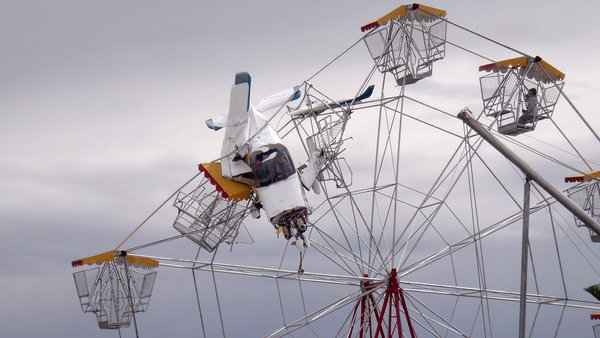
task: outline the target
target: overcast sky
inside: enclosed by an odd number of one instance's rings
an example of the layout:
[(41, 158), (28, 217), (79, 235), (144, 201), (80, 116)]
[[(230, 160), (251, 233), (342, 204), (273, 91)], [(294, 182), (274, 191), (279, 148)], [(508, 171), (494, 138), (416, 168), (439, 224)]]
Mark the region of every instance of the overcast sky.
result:
[[(218, 158), (222, 136), (207, 130), (203, 122), (209, 117), (226, 113), (234, 73), (247, 70), (253, 76), (252, 101), (257, 102), (263, 96), (302, 82), (362, 36), (359, 27), (376, 19), (402, 4), (394, 1), (223, 1), (20, 1), (0, 0), (0, 167), (0, 326), (7, 337), (109, 337), (116, 333), (98, 330), (91, 314), (81, 313), (72, 279), (71, 260), (112, 249), (173, 190), (196, 172), (196, 163)], [(597, 131), (600, 123), (596, 99), (600, 90), (600, 67), (596, 61), (600, 52), (598, 19), (599, 1), (506, 1), (498, 3), (470, 0), (449, 2), (433, 0), (426, 5), (446, 9), (450, 20), (526, 53), (540, 56), (565, 73), (565, 92)], [(437, 100), (431, 103), (453, 112), (478, 100), (477, 67), (488, 62), (448, 47), (447, 63), (435, 70), (429, 86), (419, 84), (417, 96)], [(165, 291), (167, 285), (190, 275), (161, 269), (158, 276), (163, 291), (149, 306), (165, 323), (146, 323), (156, 330), (147, 330), (143, 336), (194, 335), (200, 327), (169, 316), (170, 312), (194, 312), (193, 289)], [(346, 66), (322, 81), (335, 94), (353, 91), (371, 67), (367, 58), (354, 69)], [(448, 39), (496, 60), (518, 55), (455, 28), (448, 28)], [(170, 212), (152, 224), (156, 232), (135, 239), (138, 243), (172, 235)], [(600, 163), (599, 151), (587, 149), (592, 160)], [(186, 301), (186, 309), (167, 308)], [(581, 332), (591, 335), (591, 327)]]

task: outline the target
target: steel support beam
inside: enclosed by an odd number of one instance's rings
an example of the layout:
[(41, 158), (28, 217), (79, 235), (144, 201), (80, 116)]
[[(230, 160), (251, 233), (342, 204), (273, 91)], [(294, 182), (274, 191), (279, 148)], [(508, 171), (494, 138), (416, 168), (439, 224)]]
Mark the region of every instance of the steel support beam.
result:
[(575, 203), (565, 195), (549, 181), (511, 150), (502, 143), (493, 135), (480, 123), (470, 115), (468, 109), (463, 109), (457, 116), (470, 127), (480, 136), (497, 150), (506, 158), (519, 168), (526, 176), (535, 182), (554, 198), (562, 205), (579, 219), (584, 225), (600, 236), (600, 223), (588, 214)]
[(527, 177), (524, 187), (523, 217), (522, 242), (521, 270), (520, 291), (520, 300), (519, 323), (519, 338), (525, 338), (526, 320), (527, 281), (528, 269), (529, 233), (529, 218), (530, 196), (530, 181)]

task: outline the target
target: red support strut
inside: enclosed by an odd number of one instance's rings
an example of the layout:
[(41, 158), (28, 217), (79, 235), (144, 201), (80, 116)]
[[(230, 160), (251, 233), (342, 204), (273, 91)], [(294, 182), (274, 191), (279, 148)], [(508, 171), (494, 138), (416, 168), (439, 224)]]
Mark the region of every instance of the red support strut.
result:
[[(360, 318), (358, 330), (360, 338), (368, 337), (373, 338), (371, 317), (375, 316), (373, 322), (379, 319), (379, 312), (374, 298), (371, 292), (376, 286), (382, 284), (382, 282), (372, 282), (367, 280), (362, 282), (361, 283), (361, 288), (362, 294), (354, 308), (348, 337), (352, 337), (353, 330), (358, 318), (357, 317), (358, 310), (360, 305)], [(378, 329), (376, 335), (377, 337), (380, 330), (383, 337), (383, 330)], [(368, 275), (364, 275), (364, 277), (368, 277)]]
[[(363, 293), (354, 308), (348, 337), (351, 337), (354, 329), (355, 323), (359, 320), (359, 337), (362, 338), (367, 336), (372, 338), (374, 333), (374, 338), (385, 337), (384, 328), (384, 318), (387, 318), (387, 337), (392, 337), (395, 331), (398, 337), (402, 337), (402, 333), (401, 312), (404, 312), (405, 319), (412, 338), (416, 336), (408, 310), (403, 291), (398, 282), (396, 269), (392, 269), (387, 280), (385, 293), (380, 312), (372, 292), (377, 286), (383, 284), (383, 282), (377, 282), (365, 281), (361, 282), (361, 289)], [(372, 325), (371, 318), (374, 314), (377, 325), (375, 332), (372, 331)], [(360, 305), (360, 321), (357, 317)], [(400, 309), (400, 304), (402, 307), (402, 311)]]

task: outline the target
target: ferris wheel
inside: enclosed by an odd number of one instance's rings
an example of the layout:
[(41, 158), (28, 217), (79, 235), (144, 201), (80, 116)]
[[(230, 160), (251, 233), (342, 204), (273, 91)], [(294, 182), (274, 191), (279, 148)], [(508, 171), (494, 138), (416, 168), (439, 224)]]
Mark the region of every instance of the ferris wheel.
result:
[[(600, 197), (598, 164), (578, 145), (562, 122), (565, 116), (580, 123), (576, 132), (600, 143), (600, 138), (563, 91), (565, 75), (545, 60), (514, 50), (515, 58), (498, 61), (453, 42), (447, 31), (448, 25), (496, 43), (449, 20), (444, 10), (415, 4), (400, 7), (361, 28), (365, 35), (331, 62), (297, 86), (261, 100), (257, 106), (250, 106), (250, 74), (237, 73), (232, 90), (229, 116), (207, 120), (208, 127), (224, 134), (221, 158), (198, 165), (200, 170), (159, 207), (171, 204), (177, 212), (172, 236), (124, 250), (124, 241), (114, 250), (72, 262), (74, 266), (100, 264), (94, 268), (75, 272), (75, 280), (83, 311), (95, 313), (100, 328), (120, 330), (134, 323), (137, 336), (136, 313), (147, 311), (157, 268), (190, 270), (190, 296), (196, 300), (200, 336), (392, 337), (549, 336), (565, 335), (584, 326), (591, 336), (590, 314), (600, 310), (600, 304), (582, 288), (600, 282), (599, 256), (593, 242), (600, 241)], [(482, 110), (445, 106), (420, 93), (445, 58), (447, 48), (457, 53), (468, 53), (483, 58), (479, 70)], [(319, 81), (337, 75), (330, 69), (355, 50), (363, 53), (369, 64), (363, 79), (342, 79), (355, 87), (345, 98)], [(152, 248), (174, 240), (194, 244), (197, 250), (188, 257), (152, 256)], [(573, 184), (563, 194), (546, 175), (557, 173)]]

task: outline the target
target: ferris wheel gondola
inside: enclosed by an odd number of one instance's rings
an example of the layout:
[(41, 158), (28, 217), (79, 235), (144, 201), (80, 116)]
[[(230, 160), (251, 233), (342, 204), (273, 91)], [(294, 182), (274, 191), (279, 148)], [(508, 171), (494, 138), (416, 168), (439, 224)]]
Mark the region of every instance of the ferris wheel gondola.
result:
[(516, 58), (500, 61), (479, 67), (480, 71), (493, 72), (480, 78), (481, 90), (485, 115), (496, 118), (498, 131), (503, 134), (510, 135), (516, 135), (534, 130), (538, 121), (551, 118), (556, 104), (563, 86), (564, 74), (539, 57), (523, 57)]

